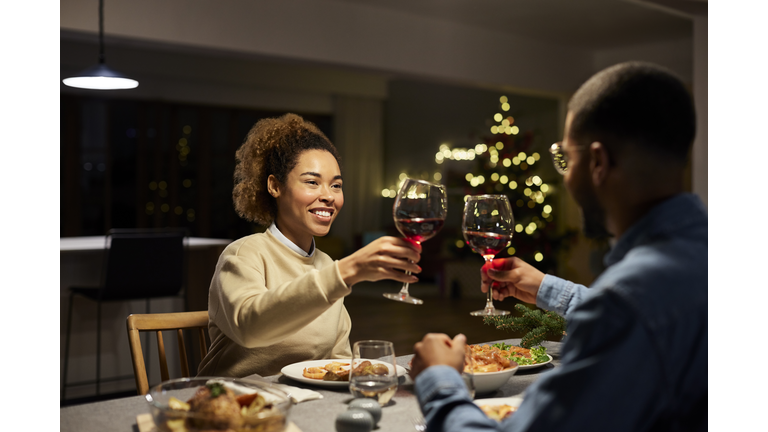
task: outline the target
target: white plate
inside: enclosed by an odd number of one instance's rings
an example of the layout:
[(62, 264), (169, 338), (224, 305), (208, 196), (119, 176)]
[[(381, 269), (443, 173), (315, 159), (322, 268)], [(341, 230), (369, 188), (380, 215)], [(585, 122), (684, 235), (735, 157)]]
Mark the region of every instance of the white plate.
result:
[[(311, 367), (322, 367), (332, 362), (351, 363), (351, 360), (339, 359), (324, 359), (320, 360), (315, 360), (300, 362), (288, 365), (282, 368), (281, 371), (284, 375), (292, 379), (300, 382), (323, 387), (349, 387), (349, 381), (326, 381), (315, 379), (307, 378), (303, 376), (303, 369)], [(399, 365), (396, 365), (397, 376), (399, 377), (406, 374), (406, 369)]]
[(491, 398), (481, 399), (477, 399), (473, 401), (476, 405), (480, 406), (485, 405), (493, 405), (491, 406), (500, 405), (509, 405), (513, 407), (519, 407), (523, 400), (522, 396), (509, 396), (511, 397)]
[(519, 366), (519, 370), (523, 370), (537, 368), (547, 364), (551, 363), (553, 359), (551, 355), (547, 354), (549, 360), (545, 362), (535, 364), (527, 365), (517, 365)]
[(477, 399), (473, 401), (479, 408), (485, 405), (495, 406), (504, 405), (508, 405), (515, 408), (519, 408), (523, 400), (522, 396), (513, 396), (509, 397), (495, 398)]

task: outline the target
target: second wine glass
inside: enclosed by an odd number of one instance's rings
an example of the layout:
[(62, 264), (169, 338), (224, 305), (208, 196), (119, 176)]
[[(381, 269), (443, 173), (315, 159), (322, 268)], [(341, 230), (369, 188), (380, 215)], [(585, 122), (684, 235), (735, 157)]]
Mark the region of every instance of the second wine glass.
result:
[[(447, 214), (447, 198), (446, 191), (443, 185), (422, 180), (406, 178), (399, 191), (393, 206), (393, 218), (398, 231), (408, 240), (416, 244), (420, 244), (437, 234), (443, 225)], [(423, 304), (422, 300), (411, 296), (408, 289), (410, 285), (406, 282), (398, 293), (383, 293), (384, 297), (397, 301), (414, 304)]]
[[(510, 203), (506, 195), (479, 195), (467, 197), (462, 225), (462, 231), (467, 244), (476, 252), (481, 255), (489, 266), (496, 255), (509, 245), (512, 236), (514, 221)], [(492, 283), (487, 292), (486, 308), (469, 313), (474, 316), (486, 316), (509, 315), (509, 311), (495, 309), (493, 304), (492, 289)]]

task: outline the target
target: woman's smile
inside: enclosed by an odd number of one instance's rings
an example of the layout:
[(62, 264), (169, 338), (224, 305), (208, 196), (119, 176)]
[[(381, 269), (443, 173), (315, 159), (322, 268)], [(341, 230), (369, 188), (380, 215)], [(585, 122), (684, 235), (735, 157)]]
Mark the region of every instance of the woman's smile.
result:
[(322, 221), (332, 222), (332, 216), (335, 212), (333, 208), (316, 208), (309, 211), (319, 218)]

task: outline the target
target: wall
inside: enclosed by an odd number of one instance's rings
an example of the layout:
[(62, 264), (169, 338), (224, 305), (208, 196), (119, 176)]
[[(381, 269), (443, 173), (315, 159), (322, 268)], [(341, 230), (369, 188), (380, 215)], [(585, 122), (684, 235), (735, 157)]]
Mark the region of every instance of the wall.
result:
[(594, 70), (597, 71), (618, 63), (628, 61), (645, 61), (663, 65), (679, 76), (688, 86), (692, 85), (693, 72), (694, 68), (693, 59), (693, 41), (687, 38), (678, 40), (636, 45), (598, 51), (594, 52)]
[(696, 16), (694, 20), (694, 67), (693, 88), (697, 114), (697, 135), (694, 145), (692, 158), (693, 162), (693, 190), (703, 201), (708, 206), (708, 35), (708, 16)]

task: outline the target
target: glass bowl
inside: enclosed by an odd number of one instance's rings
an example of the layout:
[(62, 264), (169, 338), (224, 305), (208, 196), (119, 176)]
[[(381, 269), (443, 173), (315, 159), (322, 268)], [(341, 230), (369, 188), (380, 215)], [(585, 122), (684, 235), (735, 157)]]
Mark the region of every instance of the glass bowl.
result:
[[(183, 378), (166, 381), (151, 388), (145, 397), (150, 406), (156, 429), (161, 432), (195, 432), (202, 431), (255, 432), (280, 432), (285, 430), (287, 423), (287, 417), (292, 404), (288, 394), (267, 382), (238, 378), (212, 377), (198, 377), (194, 378)], [(254, 393), (261, 397), (253, 397)]]

